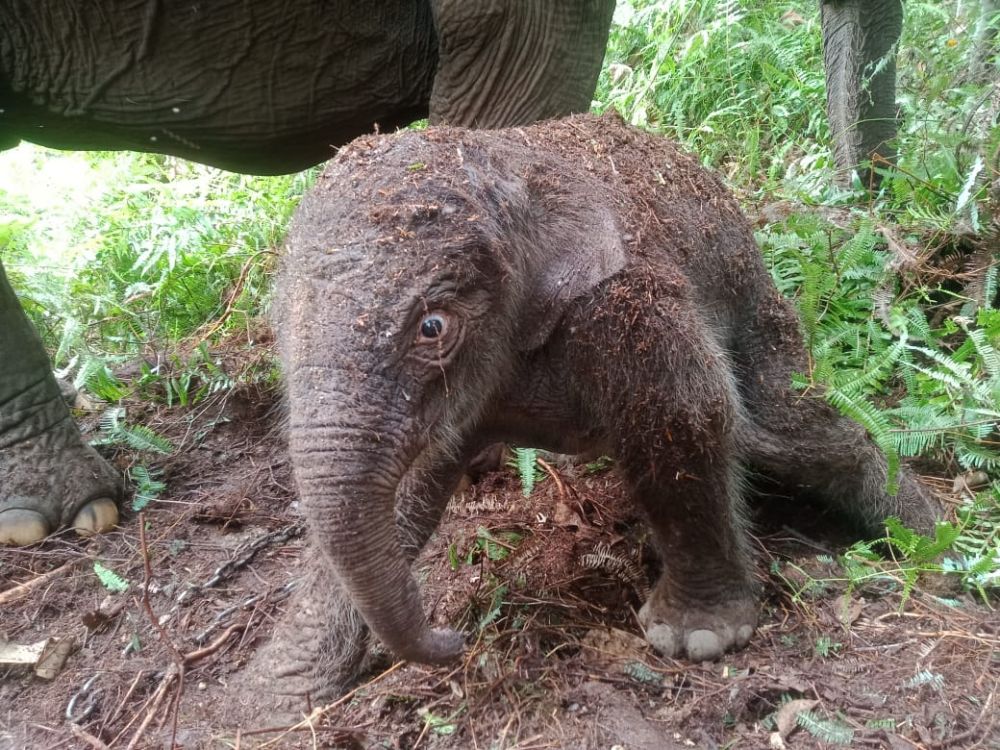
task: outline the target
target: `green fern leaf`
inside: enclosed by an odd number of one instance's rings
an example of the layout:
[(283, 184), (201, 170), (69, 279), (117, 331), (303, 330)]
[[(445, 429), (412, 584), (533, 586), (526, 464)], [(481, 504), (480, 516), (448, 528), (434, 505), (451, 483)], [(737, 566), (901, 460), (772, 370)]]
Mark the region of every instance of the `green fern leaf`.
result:
[(849, 726), (836, 720), (823, 718), (812, 711), (803, 711), (796, 715), (796, 723), (816, 738), (827, 743), (847, 746), (851, 745), (854, 735), (854, 730)]
[(94, 561), (93, 566), (94, 571), (102, 585), (109, 591), (113, 593), (120, 593), (126, 591), (129, 587), (129, 582), (98, 561)]
[(130, 470), (130, 476), (136, 486), (135, 493), (132, 503), (132, 509), (137, 512), (145, 509), (151, 502), (155, 501), (166, 488), (166, 483), (159, 479), (162, 473), (159, 469), (151, 471), (142, 465), (135, 465)]
[(531, 448), (515, 448), (515, 455), (516, 464), (522, 487), (522, 493), (524, 497), (529, 497), (535, 485), (536, 479), (537, 453), (537, 449)]

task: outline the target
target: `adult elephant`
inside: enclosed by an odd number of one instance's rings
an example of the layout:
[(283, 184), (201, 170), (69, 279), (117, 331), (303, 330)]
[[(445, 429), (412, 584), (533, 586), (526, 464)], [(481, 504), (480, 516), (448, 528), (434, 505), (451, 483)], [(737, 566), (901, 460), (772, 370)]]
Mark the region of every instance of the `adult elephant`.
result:
[[(377, 127), (391, 129), (428, 115), (432, 122), (484, 127), (508, 126), (588, 110), (605, 48), (614, 0), (387, 0), (367, 4), (342, 0), (210, 0), (96, 0), (82, 5), (74, 0), (6, 0), (0, 7), (0, 149), (25, 141), (68, 149), (129, 149), (170, 154), (236, 171), (267, 174), (294, 171), (330, 158), (335, 147)], [(0, 265), (0, 543), (27, 545), (66, 525), (94, 533), (118, 522), (119, 479), (82, 439), (63, 401), (39, 337), (27, 319)]]
[(873, 167), (893, 162), (895, 155), (893, 144), (897, 129), (895, 93), (896, 81), (895, 47), (902, 31), (903, 11), (901, 0), (824, 0), (821, 4), (821, 19), (827, 90), (827, 112), (833, 140), (833, 153), (838, 183), (848, 183), (856, 170), (864, 186), (876, 187), (879, 179)]

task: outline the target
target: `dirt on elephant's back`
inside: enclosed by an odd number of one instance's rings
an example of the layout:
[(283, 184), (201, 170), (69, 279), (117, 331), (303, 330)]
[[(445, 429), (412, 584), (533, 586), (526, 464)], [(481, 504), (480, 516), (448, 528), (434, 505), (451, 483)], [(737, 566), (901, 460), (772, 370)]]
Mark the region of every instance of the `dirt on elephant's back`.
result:
[(122, 468), (138, 463), (162, 469), (166, 489), (142, 514), (126, 511), (120, 531), (86, 543), (68, 536), (26, 550), (0, 550), (0, 638), (11, 644), (71, 643), (64, 663), (39, 676), (29, 667), (0, 667), (0, 748), (161, 747), (174, 747), (517, 748), (649, 749), (735, 747), (997, 747), (997, 617), (963, 596), (955, 607), (920, 592), (904, 600), (897, 582), (877, 576), (849, 591), (835, 557), (849, 539), (811, 508), (792, 514), (777, 500), (758, 509), (759, 574), (764, 590), (760, 627), (749, 648), (714, 664), (694, 665), (658, 658), (642, 639), (635, 615), (656, 576), (656, 561), (612, 466), (540, 456), (535, 465), (538, 483), (526, 498), (518, 472), (508, 466), (489, 474), (454, 498), (444, 522), (415, 567), (433, 620), (459, 627), (470, 636), (468, 656), (449, 669), (400, 664), (377, 652), (358, 689), (314, 713), (311, 724), (295, 728), (267, 712), (267, 696), (255, 696), (259, 714), (239, 717), (226, 713), (227, 690), (269, 634), (300, 571), (302, 528), (272, 391), (242, 387), (181, 410), (130, 404), (129, 418), (168, 436), (178, 450), (167, 459), (119, 452), (114, 458)]

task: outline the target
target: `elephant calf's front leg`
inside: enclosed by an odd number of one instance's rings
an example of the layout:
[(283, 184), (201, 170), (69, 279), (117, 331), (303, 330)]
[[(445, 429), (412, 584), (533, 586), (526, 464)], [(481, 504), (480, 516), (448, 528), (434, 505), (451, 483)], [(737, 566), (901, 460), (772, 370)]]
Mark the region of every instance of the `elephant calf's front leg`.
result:
[[(352, 603), (349, 594), (336, 576), (331, 562), (313, 538), (305, 563), (306, 578), (293, 599), (285, 619), (254, 671), (256, 680), (264, 679), (272, 692), (286, 697), (292, 703), (307, 695), (312, 701), (324, 700), (341, 695), (357, 678), (363, 670), (371, 639), (369, 628)], [(408, 561), (413, 561), (438, 525), (448, 500), (462, 477), (466, 462), (443, 459), (409, 469), (398, 487), (396, 506), (397, 538)]]
[[(747, 644), (756, 624), (756, 602), (750, 553), (743, 527), (739, 456), (734, 445), (742, 410), (730, 363), (693, 307), (683, 296), (663, 296), (649, 304), (633, 285), (622, 285), (624, 291), (612, 287), (603, 306), (588, 314), (596, 330), (582, 332), (576, 368), (582, 371), (600, 357), (604, 367), (591, 368), (584, 385), (586, 400), (598, 405), (633, 495), (648, 516), (665, 569), (639, 616), (650, 644), (666, 656), (708, 661)], [(616, 337), (600, 351), (599, 344), (610, 335)]]
[(738, 479), (731, 463), (717, 453), (712, 456), (695, 456), (688, 454), (683, 462), (668, 461), (660, 465), (660, 472), (630, 468), (635, 494), (649, 516), (664, 569), (648, 600), (638, 613), (649, 643), (666, 657), (685, 657), (697, 661), (718, 659), (724, 652), (746, 646), (755, 628), (757, 605), (750, 561), (739, 515)]

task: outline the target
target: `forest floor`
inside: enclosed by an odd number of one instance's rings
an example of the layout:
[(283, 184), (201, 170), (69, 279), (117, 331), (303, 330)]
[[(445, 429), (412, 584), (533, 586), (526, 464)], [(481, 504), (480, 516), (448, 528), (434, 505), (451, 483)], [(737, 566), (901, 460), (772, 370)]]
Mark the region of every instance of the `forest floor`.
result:
[[(820, 509), (768, 497), (756, 504), (754, 534), (763, 593), (760, 626), (749, 648), (717, 663), (689, 664), (658, 657), (644, 641), (635, 615), (657, 571), (645, 530), (611, 466), (539, 461), (545, 477), (526, 499), (516, 470), (505, 468), (487, 475), (454, 498), (445, 520), (415, 566), (433, 620), (461, 627), (470, 637), (467, 658), (449, 669), (397, 663), (382, 653), (356, 689), (330, 705), (314, 707), (309, 722), (279, 725), (265, 713), (237, 728), (218, 711), (219, 697), (269, 636), (296, 579), (305, 538), (282, 436), (275, 392), (242, 385), (186, 409), (160, 409), (138, 399), (127, 405), (129, 423), (146, 423), (178, 447), (161, 465), (167, 490), (141, 514), (126, 510), (118, 531), (89, 541), (65, 535), (27, 549), (0, 549), (0, 643), (31, 645), (49, 640), (42, 663), (32, 667), (0, 667), (0, 748), (150, 748), (303, 747), (508, 750), (515, 749), (672, 750), (682, 748), (1000, 748), (1000, 615), (968, 594), (936, 596), (922, 581), (908, 595), (894, 578), (876, 574), (851, 586), (838, 557), (853, 540), (850, 530)], [(95, 560), (118, 575), (127, 590), (112, 594), (94, 571)], [(926, 477), (947, 503), (952, 482)], [(125, 469), (137, 456), (119, 449), (112, 459)]]

